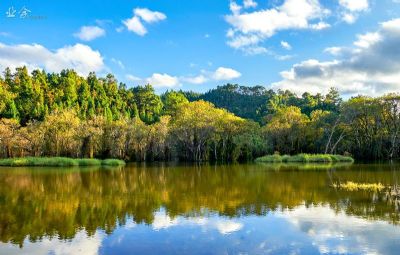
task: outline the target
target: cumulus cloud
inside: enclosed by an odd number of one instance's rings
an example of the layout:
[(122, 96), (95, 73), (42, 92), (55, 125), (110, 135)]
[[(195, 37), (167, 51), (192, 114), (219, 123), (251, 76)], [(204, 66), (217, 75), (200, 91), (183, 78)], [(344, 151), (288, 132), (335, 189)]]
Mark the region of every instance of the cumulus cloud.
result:
[(141, 36), (144, 36), (146, 33), (147, 35), (147, 30), (142, 23), (139, 18), (140, 17), (135, 16), (131, 18), (123, 21), (123, 23), (129, 31), (131, 31)]
[(282, 48), (283, 48), (287, 50), (291, 50), (292, 49), (291, 45), (287, 42), (285, 41), (281, 41), (281, 43), (280, 43)]
[(324, 52), (328, 53), (335, 56), (340, 55), (342, 51), (342, 48), (340, 47), (329, 47), (325, 49)]
[(341, 15), (343, 21), (350, 24), (354, 23), (357, 19), (360, 12), (362, 12), (367, 11), (369, 7), (369, 3), (368, 0), (339, 0), (339, 5), (345, 10), (343, 10)]
[(97, 26), (83, 26), (79, 29), (81, 30), (73, 35), (83, 41), (90, 41), (95, 39), (106, 35), (106, 34), (105, 30)]
[(339, 4), (350, 11), (364, 11), (368, 9), (369, 7), (369, 5), (368, 0), (339, 0)]
[(134, 9), (134, 15), (141, 18), (144, 21), (148, 23), (153, 23), (164, 20), (166, 19), (166, 15), (163, 13), (156, 11), (152, 11), (146, 8), (138, 8)]
[(192, 77), (182, 77), (181, 80), (188, 83), (195, 84), (202, 84), (208, 81), (209, 79), (205, 76), (202, 74), (200, 74), (200, 75)]
[(258, 4), (253, 0), (244, 0), (243, 3), (244, 8), (256, 8)]
[(318, 0), (285, 0), (282, 5), (268, 9), (263, 9), (250, 12), (241, 12), (242, 7), (233, 2), (230, 5), (231, 14), (226, 16), (225, 19), (231, 26), (227, 33), (228, 41), (228, 45), (236, 49), (244, 50), (245, 52), (254, 47), (258, 48), (260, 43), (271, 37), (279, 31), (293, 29), (306, 29), (321, 30), (329, 27), (330, 25), (320, 20), (328, 15), (330, 11), (322, 7)]
[(177, 87), (180, 83), (178, 77), (169, 75), (167, 74), (154, 73), (152, 76), (146, 79), (146, 83), (150, 84), (157, 88), (161, 88), (165, 87), (170, 88)]
[(123, 25), (124, 24), (128, 30), (142, 36), (146, 35), (148, 31), (147, 30), (143, 23), (143, 22), (146, 23), (150, 24), (154, 23), (159, 22), (166, 19), (167, 17), (165, 14), (157, 11), (152, 11), (146, 8), (135, 8), (133, 11), (133, 17), (122, 21)]
[(241, 73), (231, 68), (220, 67), (213, 73), (212, 78), (218, 81), (225, 80), (230, 80), (238, 78), (241, 76)]
[(88, 46), (83, 44), (68, 45), (55, 50), (50, 50), (39, 44), (25, 44), (9, 45), (0, 43), (0, 68), (3, 69), (7, 67), (14, 68), (26, 65), (29, 70), (38, 69), (44, 69), (49, 72), (59, 72), (63, 69), (74, 69), (81, 75), (86, 75), (92, 71), (96, 72), (103, 71), (105, 67), (102, 56), (99, 51), (94, 50)]
[(313, 24), (310, 25), (310, 28), (314, 30), (323, 30), (331, 27), (331, 25), (325, 22), (321, 21), (320, 22)]
[(379, 95), (390, 92), (397, 91), (400, 89), (400, 54), (400, 19), (394, 19), (389, 21), (381, 23), (378, 31), (372, 32), (357, 36), (357, 40), (353, 43), (353, 47), (341, 47), (329, 48), (324, 51), (332, 53), (340, 53), (341, 58), (328, 61), (321, 61), (314, 59), (310, 59), (296, 64), (289, 70), (281, 72), (282, 80), (271, 85), (276, 89), (289, 89), (298, 93), (302, 93), (308, 91), (315, 93), (325, 93), (333, 86), (338, 88), (341, 92), (350, 96), (359, 94), (374, 95)]

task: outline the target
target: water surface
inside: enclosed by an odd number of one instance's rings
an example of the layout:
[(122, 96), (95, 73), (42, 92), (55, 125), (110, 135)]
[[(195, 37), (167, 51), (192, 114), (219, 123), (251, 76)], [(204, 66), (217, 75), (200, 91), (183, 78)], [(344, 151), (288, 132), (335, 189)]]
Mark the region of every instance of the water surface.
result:
[(336, 165), (332, 166), (310, 165), (274, 165), (258, 164), (213, 166), (209, 165), (143, 165), (131, 164), (121, 168), (98, 169), (94, 168), (0, 168), (0, 254), (398, 254), (400, 247), (399, 203), (392, 197), (374, 190), (353, 191), (332, 188), (334, 183), (352, 181), (358, 183), (381, 183), (388, 187), (397, 185), (400, 180), (400, 165), (390, 164)]

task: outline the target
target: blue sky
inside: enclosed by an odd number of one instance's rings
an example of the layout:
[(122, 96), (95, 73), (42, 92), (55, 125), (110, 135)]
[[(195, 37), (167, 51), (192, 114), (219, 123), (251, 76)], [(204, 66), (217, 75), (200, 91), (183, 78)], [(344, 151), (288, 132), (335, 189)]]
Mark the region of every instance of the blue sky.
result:
[[(129, 86), (151, 82), (159, 92), (170, 88), (203, 91), (230, 82), (245, 85), (262, 85), (276, 89), (290, 89), (298, 93), (308, 90), (314, 93), (325, 92), (332, 86), (338, 87), (343, 94), (382, 94), (400, 89), (400, 79), (397, 75), (400, 65), (400, 53), (395, 46), (400, 44), (400, 0), (274, 0), (270, 1), (250, 0), (148, 0), (126, 1), (122, 0), (106, 1), (48, 1), (40, 0), (20, 1), (3, 1), (0, 5), (0, 67), (26, 65), (30, 68), (43, 68), (50, 72), (72, 67), (84, 75), (92, 70), (101, 75), (111, 72)], [(30, 11), (24, 19), (20, 17), (24, 7)], [(14, 8), (16, 17), (8, 17)]]

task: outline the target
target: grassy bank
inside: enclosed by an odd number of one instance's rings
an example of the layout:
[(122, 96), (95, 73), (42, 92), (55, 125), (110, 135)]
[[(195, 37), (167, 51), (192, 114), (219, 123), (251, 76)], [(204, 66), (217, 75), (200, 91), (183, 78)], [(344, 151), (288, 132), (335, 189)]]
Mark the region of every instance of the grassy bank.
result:
[(351, 157), (339, 155), (325, 154), (300, 154), (291, 156), (289, 155), (281, 155), (276, 154), (272, 155), (268, 155), (261, 157), (260, 157), (255, 160), (256, 162), (275, 163), (322, 163), (343, 162), (354, 162), (354, 159)]
[(104, 159), (106, 160), (83, 158), (85, 159), (79, 159), (63, 157), (26, 157), (22, 158), (14, 158), (0, 159), (0, 166), (53, 166), (57, 167), (72, 166), (116, 166), (125, 165), (125, 162), (123, 160), (113, 159)]

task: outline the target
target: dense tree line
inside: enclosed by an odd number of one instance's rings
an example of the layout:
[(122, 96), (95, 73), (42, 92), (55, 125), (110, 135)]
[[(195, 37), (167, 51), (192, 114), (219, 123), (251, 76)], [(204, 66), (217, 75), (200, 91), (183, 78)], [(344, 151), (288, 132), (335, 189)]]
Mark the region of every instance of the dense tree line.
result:
[(220, 161), (248, 160), (264, 154), (278, 152), (282, 154), (311, 153), (350, 153), (357, 158), (372, 159), (398, 158), (400, 154), (399, 142), (400, 120), (400, 97), (397, 93), (375, 98), (359, 96), (343, 102), (337, 90), (333, 89), (326, 95), (305, 93), (300, 97), (289, 91), (272, 91), (260, 86), (250, 87), (228, 84), (203, 94), (179, 91), (168, 91), (158, 96), (151, 85), (130, 88), (119, 82), (110, 74), (100, 79), (93, 73), (81, 78), (73, 69), (49, 74), (35, 69), (30, 75), (24, 66), (14, 72), (7, 68), (0, 80), (0, 157), (28, 156), (114, 157), (123, 159), (143, 161), (180, 159), (190, 161), (201, 161), (205, 160)]
[(80, 76), (72, 70), (65, 70), (58, 74), (49, 74), (36, 70), (29, 74), (27, 68), (19, 68), (13, 73), (7, 68), (4, 73), (4, 78), (0, 79), (0, 135), (1, 157), (28, 156), (112, 157), (138, 161), (179, 159), (200, 161), (204, 160), (227, 161), (252, 158), (262, 152), (261, 131), (258, 124), (250, 120), (245, 120), (202, 100), (190, 103), (183, 93), (170, 91), (158, 96), (150, 85), (128, 88), (123, 84), (119, 84), (111, 74), (103, 78), (97, 78), (93, 72), (85, 78)]

